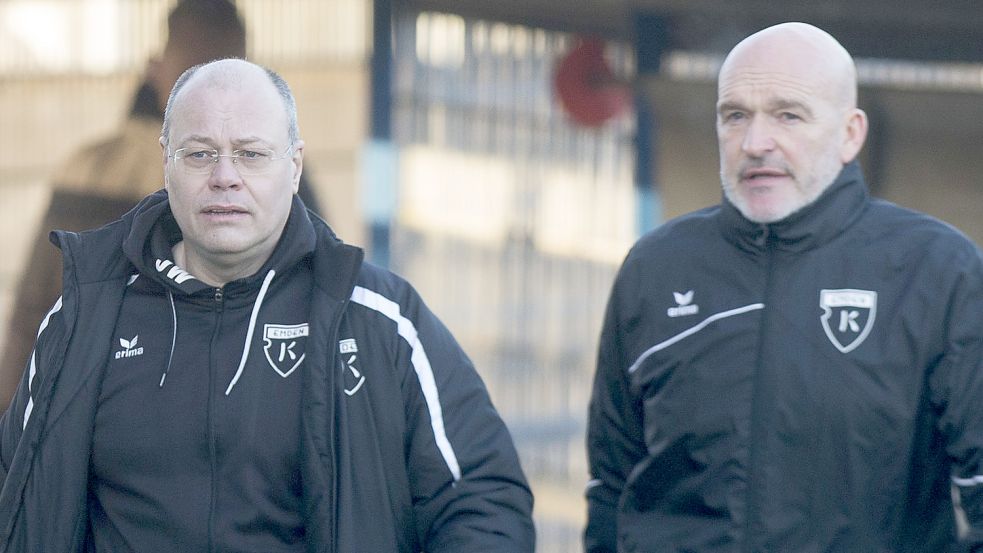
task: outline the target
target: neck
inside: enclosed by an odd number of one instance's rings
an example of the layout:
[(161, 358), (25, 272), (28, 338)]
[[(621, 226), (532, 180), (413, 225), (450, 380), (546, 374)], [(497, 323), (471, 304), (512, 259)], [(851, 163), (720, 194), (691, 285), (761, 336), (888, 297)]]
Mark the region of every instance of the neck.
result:
[(246, 260), (236, 258), (219, 256), (207, 259), (193, 248), (189, 248), (184, 240), (171, 247), (175, 263), (199, 280), (211, 286), (222, 287), (229, 282), (252, 275), (261, 268), (269, 256)]

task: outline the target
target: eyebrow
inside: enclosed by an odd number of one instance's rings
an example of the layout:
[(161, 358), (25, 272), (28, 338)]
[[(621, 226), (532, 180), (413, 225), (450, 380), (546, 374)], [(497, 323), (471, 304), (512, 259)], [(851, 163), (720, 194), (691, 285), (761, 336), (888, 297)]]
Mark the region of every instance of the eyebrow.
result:
[[(257, 136), (247, 136), (245, 137), (233, 140), (231, 142), (234, 147), (251, 144), (260, 143), (267, 146), (269, 142)], [(189, 135), (182, 140), (181, 144), (193, 143), (195, 142), (205, 144), (211, 146), (215, 146), (215, 141), (210, 137), (202, 135)]]
[(183, 138), (180, 142), (181, 145), (194, 142), (206, 144), (212, 144), (212, 140), (208, 137), (201, 135), (190, 135)]
[[(780, 98), (772, 101), (767, 104), (767, 110), (771, 111), (791, 109), (802, 111), (806, 116), (813, 117), (813, 111), (805, 103), (795, 100)], [(739, 102), (727, 101), (720, 104), (717, 108), (718, 114), (733, 110), (740, 111), (748, 111), (748, 108)]]
[(805, 103), (798, 101), (781, 98), (769, 103), (769, 108), (772, 110), (784, 110), (789, 109), (800, 110), (807, 116), (811, 118), (813, 115), (813, 111)]
[(270, 145), (270, 142), (264, 139), (257, 136), (248, 136), (233, 140), (232, 139), (232, 144), (236, 146), (240, 146), (248, 144), (260, 143), (264, 145)]
[(746, 109), (740, 104), (736, 102), (729, 101), (719, 104), (717, 107), (717, 113), (722, 113), (727, 111), (731, 111), (735, 110), (742, 111)]

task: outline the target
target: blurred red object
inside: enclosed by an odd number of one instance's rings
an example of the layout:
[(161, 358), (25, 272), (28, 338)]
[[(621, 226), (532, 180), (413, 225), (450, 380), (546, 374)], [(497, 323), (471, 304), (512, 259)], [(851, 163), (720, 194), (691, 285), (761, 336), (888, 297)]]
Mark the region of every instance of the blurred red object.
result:
[(631, 88), (616, 78), (604, 55), (604, 41), (596, 37), (580, 37), (575, 47), (560, 59), (554, 78), (554, 86), (562, 106), (575, 122), (588, 127), (599, 127), (608, 120), (626, 111), (632, 104)]

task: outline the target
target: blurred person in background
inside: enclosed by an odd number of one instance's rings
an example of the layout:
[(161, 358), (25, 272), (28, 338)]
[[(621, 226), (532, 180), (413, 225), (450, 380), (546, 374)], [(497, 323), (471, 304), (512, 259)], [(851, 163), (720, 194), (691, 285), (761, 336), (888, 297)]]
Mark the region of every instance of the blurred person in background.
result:
[(201, 551), (448, 553), (533, 553), (532, 497), (510, 436), (475, 369), (452, 336), (405, 280), (363, 261), (363, 251), (342, 241), (296, 197), (305, 153), (291, 90), (277, 73), (242, 60), (223, 60), (192, 68), (178, 78), (167, 104), (161, 139), (165, 189), (151, 194), (121, 219), (92, 232), (54, 232), (66, 263), (63, 295), (44, 319), (30, 364), (0, 425), (0, 464), (4, 478), (0, 498), (0, 550), (60, 552)]
[[(589, 552), (929, 552), (983, 550), (983, 268), (979, 249), (955, 229), (931, 217), (870, 198), (856, 158), (867, 136), (867, 118), (857, 106), (857, 74), (851, 55), (828, 33), (804, 23), (787, 23), (765, 29), (741, 41), (725, 58), (718, 77), (717, 128), (723, 196), (722, 203), (676, 219), (638, 240), (624, 262), (611, 293), (602, 333), (589, 417), (587, 442), (590, 472), (585, 548)], [(955, 489), (968, 518), (968, 531), (959, 533), (953, 501)]]
[[(143, 80), (137, 90), (127, 117), (115, 134), (83, 147), (55, 172), (51, 199), (39, 226), (29, 258), (14, 295), (15, 299), (0, 364), (0, 408), (6, 408), (27, 362), (36, 337), (37, 325), (59, 296), (61, 289), (61, 255), (48, 239), (49, 232), (54, 229), (77, 231), (97, 227), (119, 217), (145, 196), (161, 188), (163, 181), (157, 144), (168, 94), (180, 74), (189, 67), (216, 59), (246, 57), (246, 29), (234, 3), (228, 0), (181, 0), (170, 12), (167, 19), (167, 40), (161, 55), (148, 61)], [(311, 187), (305, 179), (298, 192), (309, 208), (319, 213), (319, 207)]]

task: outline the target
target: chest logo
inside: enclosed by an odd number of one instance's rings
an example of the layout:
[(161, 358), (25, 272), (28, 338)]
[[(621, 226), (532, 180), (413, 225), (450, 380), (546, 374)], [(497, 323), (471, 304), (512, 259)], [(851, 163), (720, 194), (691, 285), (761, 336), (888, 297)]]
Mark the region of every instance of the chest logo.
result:
[(850, 289), (840, 289), (832, 290), (822, 289), (820, 293), (820, 306), (823, 311), (821, 318), (822, 326), (827, 336), (835, 347), (842, 353), (848, 353), (862, 344), (872, 329), (875, 319), (877, 303), (877, 293), (873, 291)]
[(352, 396), (361, 388), (365, 381), (365, 377), (355, 365), (357, 359), (358, 347), (354, 338), (339, 340), (339, 349), (344, 365), (344, 382), (345, 386), (344, 391), (346, 395)]
[(692, 303), (694, 296), (694, 291), (690, 290), (684, 293), (673, 292), (674, 301), (678, 304), (674, 307), (667, 308), (667, 316), (672, 318), (698, 314), (699, 310), (699, 306)]
[(267, 360), (273, 369), (284, 378), (288, 376), (298, 368), (305, 358), (305, 347), (306, 338), (309, 334), (309, 327), (307, 323), (293, 325), (271, 324), (265, 324), (263, 336), (264, 340), (264, 353)]
[(120, 345), (123, 349), (115, 352), (114, 357), (116, 359), (128, 358), (143, 355), (145, 349), (141, 346), (138, 347), (138, 335), (136, 335), (131, 339), (128, 340), (120, 337), (119, 341)]

